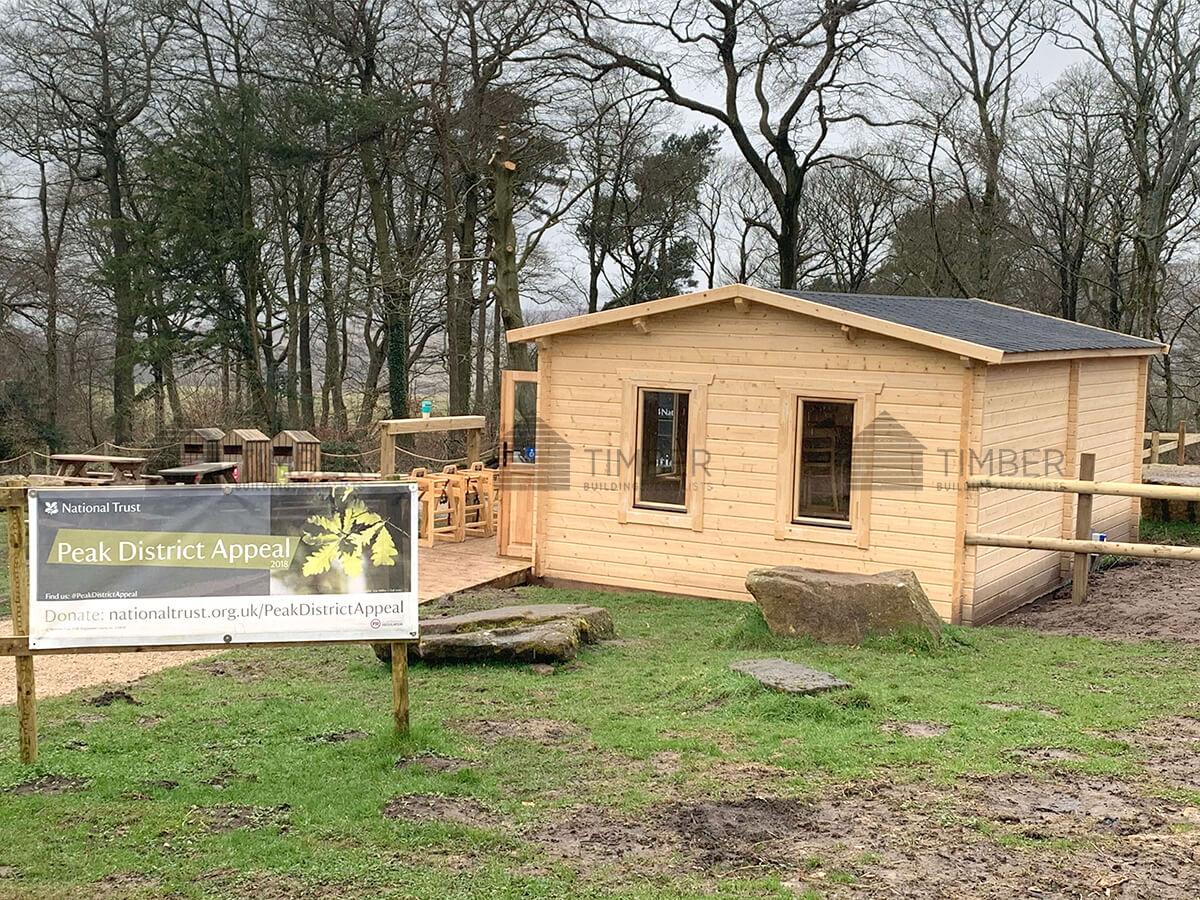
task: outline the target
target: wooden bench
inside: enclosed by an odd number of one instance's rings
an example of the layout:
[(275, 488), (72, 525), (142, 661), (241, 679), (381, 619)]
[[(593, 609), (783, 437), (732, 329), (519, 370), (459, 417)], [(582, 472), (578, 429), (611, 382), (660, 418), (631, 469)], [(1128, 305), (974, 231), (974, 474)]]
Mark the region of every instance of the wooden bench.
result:
[[(49, 458), (58, 465), (57, 476), (65, 478), (78, 478), (91, 479), (85, 483), (94, 484), (98, 478), (107, 477), (112, 483), (140, 484), (144, 482), (143, 470), (147, 462), (146, 458), (83, 454), (54, 454)], [(93, 465), (106, 465), (111, 468), (111, 473), (94, 472), (88, 468)]]
[(237, 467), (236, 462), (204, 462), (159, 470), (158, 474), (169, 484), (227, 484), (234, 483)]

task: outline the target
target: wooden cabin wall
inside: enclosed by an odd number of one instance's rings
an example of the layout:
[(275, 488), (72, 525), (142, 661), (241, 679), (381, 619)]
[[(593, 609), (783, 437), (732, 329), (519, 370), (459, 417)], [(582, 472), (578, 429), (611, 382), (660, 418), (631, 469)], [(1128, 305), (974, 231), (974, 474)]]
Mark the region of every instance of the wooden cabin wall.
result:
[[(1062, 470), (1007, 473), (994, 466), (991, 473), (1077, 477), (1079, 453), (1096, 453), (1096, 480), (1139, 482), (1145, 399), (1144, 360), (1137, 357), (1096, 357), (1069, 361), (989, 366), (983, 406), (983, 451), (998, 454), (1002, 449), (1040, 453), (1055, 449), (1062, 453)], [(978, 625), (1049, 592), (1069, 577), (1071, 555), (1048, 551), (978, 548), (968, 563), (970, 590), (966, 593), (964, 620)], [(1051, 537), (1074, 537), (1076, 495), (1032, 492), (988, 491), (980, 493), (980, 512), (975, 530), (982, 532)], [(1126, 498), (1096, 496), (1093, 508), (1093, 531), (1107, 533), (1110, 540), (1131, 540), (1137, 535), (1138, 506)]]
[[(1140, 482), (1142, 439), (1144, 428), (1145, 400), (1140, 381), (1140, 359), (1133, 357), (1084, 359), (1080, 362), (1078, 405), (1078, 451), (1096, 453), (1096, 480), (1126, 482)], [(1129, 540), (1135, 538), (1140, 506), (1127, 498), (1095, 496), (1093, 503), (1093, 531), (1107, 533), (1109, 540)], [(1074, 505), (1070, 505), (1070, 535), (1074, 532)]]
[[(1069, 410), (1071, 363), (1064, 361), (988, 366), (982, 412), (981, 460), (975, 464), (976, 474), (1046, 476), (1064, 477), (1067, 471), (1054, 471), (1068, 460)], [(1061, 582), (1061, 553), (1049, 551), (980, 547), (974, 555), (974, 591), (964, 609), (964, 621), (978, 625), (1052, 589)], [(1063, 495), (1049, 492), (987, 490), (980, 493), (977, 531), (1025, 536), (1061, 537), (1063, 533)], [(1015, 459), (1015, 471), (1004, 462)]]
[[(751, 567), (785, 565), (864, 573), (900, 568), (914, 569), (938, 612), (948, 619), (952, 612), (960, 507), (956, 498), (957, 455), (963, 433), (963, 389), (968, 373), (959, 357), (888, 338), (843, 331), (836, 325), (752, 303), (744, 313), (728, 301), (651, 317), (645, 334), (626, 322), (553, 337), (540, 351), (539, 414), (544, 424), (571, 447), (569, 484), (538, 492), (536, 570), (542, 577), (747, 601), (744, 578)], [(874, 487), (870, 499), (870, 546), (775, 538), (776, 492), (781, 399), (776, 380), (848, 381), (855, 376), (883, 382), (876, 414), (890, 413), (924, 446), (921, 488)], [(624, 430), (634, 426), (622, 418), (622, 369), (665, 373), (680, 370), (713, 372), (707, 398), (706, 445), (711, 457), (703, 507), (702, 531), (618, 520), (619, 490), (631, 490), (629, 471), (615, 478), (593, 470), (593, 461), (621, 445)]]

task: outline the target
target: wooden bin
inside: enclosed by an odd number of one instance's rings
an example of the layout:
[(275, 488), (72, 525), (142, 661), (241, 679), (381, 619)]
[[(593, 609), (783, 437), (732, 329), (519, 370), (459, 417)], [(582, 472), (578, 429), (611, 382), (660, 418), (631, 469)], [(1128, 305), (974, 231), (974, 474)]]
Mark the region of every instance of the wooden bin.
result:
[(226, 435), (222, 444), (222, 461), (230, 461), (238, 463), (240, 483), (271, 483), (274, 479), (272, 460), (272, 443), (270, 438), (258, 429), (248, 428), (237, 428)]
[(272, 459), (273, 467), (286, 466), (289, 471), (321, 471), (321, 463), (320, 440), (306, 430), (283, 430), (272, 440)]
[(180, 465), (188, 465), (206, 462), (219, 462), (222, 458), (222, 441), (225, 435), (223, 430), (213, 427), (200, 427), (188, 431), (183, 437), (181, 444)]

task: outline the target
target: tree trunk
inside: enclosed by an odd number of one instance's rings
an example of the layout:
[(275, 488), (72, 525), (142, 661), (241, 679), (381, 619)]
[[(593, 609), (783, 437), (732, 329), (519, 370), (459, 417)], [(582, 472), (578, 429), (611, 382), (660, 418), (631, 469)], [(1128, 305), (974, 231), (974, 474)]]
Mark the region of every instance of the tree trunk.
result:
[(46, 314), (44, 327), (45, 357), (47, 376), (46, 419), (54, 451), (59, 450), (58, 415), (60, 399), (58, 347), (59, 337), (58, 315), (59, 297), (58, 272), (58, 245), (51, 234), (46, 166), (44, 162), (39, 162), (39, 200), (43, 245), (43, 267), (46, 280)]
[(347, 426), (347, 415), (343, 393), (340, 339), (338, 328), (339, 315), (335, 305), (335, 293), (327, 209), (330, 174), (330, 162), (326, 160), (322, 163), (315, 215), (321, 274), (321, 302), (325, 329), (324, 346), (325, 357), (322, 384), (322, 402), (321, 425), (328, 425), (328, 409), (332, 406), (332, 425), (335, 430), (344, 431)]
[[(493, 231), (493, 261), (495, 269), (495, 289), (497, 306), (506, 331), (523, 327), (523, 316), (519, 299), (515, 225), (513, 219), (513, 181), (518, 164), (508, 159), (503, 140), (493, 158), (494, 190)], [(532, 354), (526, 342), (508, 343), (509, 368), (529, 371), (534, 369)]]
[(408, 356), (409, 310), (397, 282), (386, 205), (386, 195), (378, 166), (376, 150), (377, 139), (371, 138), (360, 144), (360, 154), (370, 203), (382, 304), (387, 335), (388, 389), (391, 418), (404, 418), (408, 416)]
[(125, 221), (120, 173), (120, 154), (116, 125), (110, 121), (101, 134), (101, 150), (104, 163), (104, 176), (108, 207), (110, 251), (109, 276), (113, 290), (114, 313), (113, 410), (113, 430), (115, 443), (126, 444), (132, 443), (132, 423), (135, 393), (135, 334), (137, 323), (137, 303), (132, 284), (130, 243)]
[(493, 242), (490, 233), (486, 241), (484, 256), (481, 266), (481, 273), (475, 338), (474, 414), (483, 415), (487, 406), (486, 385), (486, 351), (488, 340), (488, 300), (491, 293), (489, 285), (489, 265)]

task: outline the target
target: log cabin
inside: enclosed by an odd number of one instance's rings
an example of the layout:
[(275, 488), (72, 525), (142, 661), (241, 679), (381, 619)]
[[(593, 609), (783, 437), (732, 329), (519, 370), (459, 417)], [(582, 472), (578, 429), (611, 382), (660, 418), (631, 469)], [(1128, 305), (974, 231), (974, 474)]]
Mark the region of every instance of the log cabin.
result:
[[(857, 573), (911, 568), (945, 621), (978, 625), (1061, 587), (1070, 576), (1069, 557), (1053, 551), (965, 546), (967, 532), (1073, 537), (1072, 494), (968, 490), (968, 473), (1073, 478), (1081, 451), (1097, 454), (1096, 479), (1139, 482), (1149, 361), (1169, 349), (1160, 343), (974, 298), (930, 298), (766, 289), (737, 284), (511, 330), (507, 339), (537, 343), (537, 370), (506, 381), (501, 422), (522, 418), (512, 388), (536, 395), (536, 454), (524, 446), (504, 464), (544, 469), (524, 496), (507, 503), (501, 530), (533, 556), (534, 575), (551, 583), (588, 584), (748, 601), (744, 580), (751, 567), (790, 565)], [(1138, 500), (1097, 496), (1092, 523), (1112, 540), (1137, 539)]]

